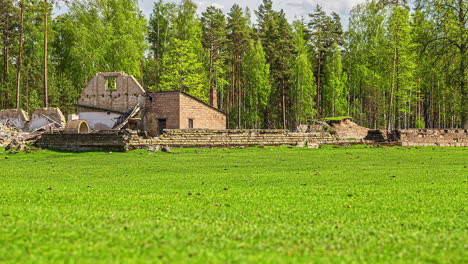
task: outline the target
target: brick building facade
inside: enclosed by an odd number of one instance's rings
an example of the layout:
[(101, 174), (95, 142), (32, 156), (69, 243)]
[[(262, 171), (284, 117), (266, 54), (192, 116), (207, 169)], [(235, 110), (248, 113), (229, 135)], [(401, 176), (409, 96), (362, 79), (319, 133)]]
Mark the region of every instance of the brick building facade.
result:
[(83, 91), (79, 100), (78, 109), (79, 119), (86, 120), (92, 130), (102, 130), (111, 129), (117, 121), (118, 117), (126, 112), (130, 111), (137, 106), (142, 109), (137, 118), (141, 121), (138, 126), (141, 130), (147, 131), (149, 135), (154, 136), (161, 134), (163, 129), (226, 129), (226, 115), (216, 108), (217, 104), (216, 91), (210, 94), (210, 101), (211, 105), (207, 104), (202, 101), (183, 92), (146, 92), (136, 80), (133, 76), (123, 73), (114, 72), (112, 73), (97, 73), (90, 81)]
[(226, 129), (226, 115), (217, 109), (183, 92), (156, 92), (147, 94), (146, 102), (143, 117), (144, 130), (148, 131), (153, 136), (161, 133), (162, 129), (192, 129), (196, 128), (211, 129)]

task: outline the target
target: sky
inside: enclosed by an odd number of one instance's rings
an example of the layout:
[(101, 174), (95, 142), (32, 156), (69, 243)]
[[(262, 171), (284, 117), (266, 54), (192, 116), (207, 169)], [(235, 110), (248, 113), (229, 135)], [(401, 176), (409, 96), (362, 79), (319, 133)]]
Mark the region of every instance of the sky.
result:
[[(318, 3), (328, 14), (333, 11), (341, 15), (343, 27), (347, 28), (349, 13), (353, 6), (366, 1), (364, 0), (273, 0), (274, 8), (276, 10), (284, 9), (288, 19), (292, 21), (296, 18), (304, 17), (308, 21), (308, 14), (312, 12)], [(261, 4), (262, 0), (210, 0), (206, 1), (196, 0), (192, 0), (197, 4), (199, 13), (203, 12), (208, 6), (212, 5), (222, 9), (227, 14), (234, 3), (238, 4), (242, 7), (249, 7), (252, 11), (257, 9), (260, 4)], [(152, 10), (154, 0), (139, 0), (141, 9), (147, 18)], [(61, 7), (56, 7), (55, 13), (58, 14), (65, 12), (67, 8)], [(180, 2), (177, 0), (165, 0), (168, 2)]]

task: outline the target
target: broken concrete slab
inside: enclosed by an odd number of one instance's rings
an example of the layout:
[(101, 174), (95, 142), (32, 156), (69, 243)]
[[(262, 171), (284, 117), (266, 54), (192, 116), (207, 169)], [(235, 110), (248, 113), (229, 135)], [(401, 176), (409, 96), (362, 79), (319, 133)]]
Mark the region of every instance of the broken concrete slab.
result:
[(30, 120), (28, 115), (24, 110), (18, 109), (6, 109), (0, 111), (0, 122), (4, 125), (8, 125), (13, 126), (20, 130), (21, 130), (25, 129), (29, 120)]
[(59, 108), (41, 108), (43, 109), (38, 109), (33, 112), (32, 117), (30, 121), (28, 126), (28, 130), (34, 130), (45, 126), (51, 123), (56, 123), (62, 127), (64, 127), (66, 123), (65, 117), (64, 116)]

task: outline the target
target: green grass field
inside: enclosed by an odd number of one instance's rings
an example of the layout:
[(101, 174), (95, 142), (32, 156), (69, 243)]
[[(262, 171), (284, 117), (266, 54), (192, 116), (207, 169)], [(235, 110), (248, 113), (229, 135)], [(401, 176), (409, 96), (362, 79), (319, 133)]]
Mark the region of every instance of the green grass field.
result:
[(274, 147), (235, 149), (206, 149), (197, 154), (194, 149), (182, 149), (180, 154), (140, 151), (125, 153), (64, 153), (49, 151), (8, 155), (2, 150), (0, 156), (0, 263), (270, 263), (468, 263), (468, 219), (466, 215), (468, 168), (468, 148), (403, 148), (335, 147), (327, 146), (321, 149)]

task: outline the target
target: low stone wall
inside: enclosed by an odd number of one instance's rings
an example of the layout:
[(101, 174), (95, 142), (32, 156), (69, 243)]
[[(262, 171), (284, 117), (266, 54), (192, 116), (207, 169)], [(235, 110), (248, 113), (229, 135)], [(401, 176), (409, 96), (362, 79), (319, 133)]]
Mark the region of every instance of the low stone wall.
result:
[(403, 146), (432, 146), (455, 147), (468, 147), (468, 130), (458, 129), (409, 129), (405, 130), (400, 130), (400, 139)]
[(124, 152), (129, 150), (128, 147), (129, 137), (127, 134), (120, 132), (111, 132), (107, 133), (80, 134), (64, 134), (60, 133), (48, 134), (42, 134), (41, 138), (36, 143), (37, 147), (46, 148), (64, 151), (78, 152), (93, 151), (105, 151)]
[(308, 143), (313, 144), (357, 143), (365, 143), (362, 141), (344, 141), (329, 133), (293, 133), (286, 130), (200, 130), (196, 129), (190, 130), (172, 130), (166, 129), (164, 134), (159, 137), (148, 139), (144, 139), (137, 137), (132, 137), (129, 143), (131, 148), (146, 148), (157, 145), (175, 147), (227, 147), (264, 145), (268, 146), (283, 145), (299, 145)]

